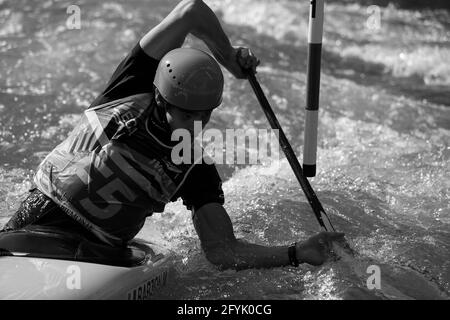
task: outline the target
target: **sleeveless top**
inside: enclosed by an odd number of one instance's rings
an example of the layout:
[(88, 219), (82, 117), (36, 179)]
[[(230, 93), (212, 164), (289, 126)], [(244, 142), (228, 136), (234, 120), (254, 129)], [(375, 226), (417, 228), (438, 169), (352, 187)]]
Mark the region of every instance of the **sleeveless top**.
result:
[(36, 186), (60, 206), (66, 213), (92, 232), (103, 241), (112, 245), (122, 245), (133, 238), (144, 225), (145, 218), (155, 212), (162, 212), (169, 201), (176, 201), (177, 193), (196, 164), (205, 160), (201, 156), (196, 159), (192, 158), (190, 164), (174, 164), (171, 160), (172, 147), (160, 141), (149, 128), (153, 110), (156, 106), (152, 94), (144, 93), (112, 101), (87, 109), (69, 136), (52, 151), (40, 164), (34, 178)]

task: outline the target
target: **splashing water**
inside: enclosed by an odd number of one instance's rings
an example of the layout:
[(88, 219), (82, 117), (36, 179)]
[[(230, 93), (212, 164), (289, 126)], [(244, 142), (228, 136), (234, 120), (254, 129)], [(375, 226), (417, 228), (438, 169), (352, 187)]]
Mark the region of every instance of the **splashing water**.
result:
[[(326, 4), (319, 123), (318, 175), (311, 182), (337, 230), (344, 232), (358, 254), (355, 259), (345, 259), (319, 267), (303, 266), (270, 269), (220, 272), (204, 258), (188, 212), (180, 201), (167, 205), (165, 212), (149, 218), (138, 237), (163, 243), (176, 252), (178, 279), (155, 298), (190, 299), (393, 299), (448, 298), (450, 287), (450, 195), (450, 112), (450, 46), (449, 12), (442, 10), (405, 10), (390, 6), (380, 8), (381, 19), (377, 31), (367, 27), (368, 11), (364, 5), (332, 2)], [(102, 89), (115, 67), (141, 36), (168, 13), (177, 1), (135, 1), (131, 4), (124, 1), (77, 1), (82, 13), (81, 30), (69, 30), (65, 27), (67, 2), (61, 1), (34, 2), (13, 0), (0, 2), (0, 225), (4, 224), (26, 195), (35, 168), (43, 158), (71, 129), (82, 111)], [(233, 43), (249, 45), (262, 62), (258, 77), (297, 155), (302, 156), (307, 46), (308, 4), (295, 1), (206, 1), (216, 11)], [(217, 165), (224, 181), (225, 206), (231, 217), (238, 237), (258, 244), (279, 245), (304, 239), (318, 231), (317, 223), (286, 160), (269, 160), (263, 165)], [(209, 126), (223, 131), (227, 128), (269, 127), (248, 84), (224, 72), (226, 83), (223, 106), (214, 113)], [(381, 268), (382, 290), (370, 291), (366, 286), (368, 265), (377, 265)], [(204, 48), (204, 44), (191, 37), (186, 44)]]

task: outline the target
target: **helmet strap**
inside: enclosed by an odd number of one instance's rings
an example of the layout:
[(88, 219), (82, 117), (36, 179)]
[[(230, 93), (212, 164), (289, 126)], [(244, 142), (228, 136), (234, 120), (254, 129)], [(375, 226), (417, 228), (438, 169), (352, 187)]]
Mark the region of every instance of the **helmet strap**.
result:
[(155, 87), (155, 102), (154, 100), (155, 106), (155, 110), (157, 119), (165, 128), (169, 128), (169, 127), (166, 116), (167, 108), (167, 104), (163, 98), (161, 96), (157, 89)]

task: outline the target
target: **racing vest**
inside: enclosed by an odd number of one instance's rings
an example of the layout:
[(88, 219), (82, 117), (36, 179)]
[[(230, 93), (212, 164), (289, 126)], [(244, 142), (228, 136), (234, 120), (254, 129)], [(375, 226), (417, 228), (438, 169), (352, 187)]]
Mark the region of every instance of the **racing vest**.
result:
[(153, 96), (149, 94), (139, 94), (87, 109), (70, 135), (47, 156), (39, 166), (34, 178), (37, 187), (59, 205), (69, 215), (91, 231), (101, 240), (112, 245), (122, 245), (133, 238), (143, 226), (146, 217), (155, 212), (162, 212), (169, 201), (175, 201), (174, 197), (194, 165), (203, 159), (192, 159), (192, 163), (175, 165), (171, 160), (171, 146), (164, 144), (151, 130), (151, 115), (155, 107)]

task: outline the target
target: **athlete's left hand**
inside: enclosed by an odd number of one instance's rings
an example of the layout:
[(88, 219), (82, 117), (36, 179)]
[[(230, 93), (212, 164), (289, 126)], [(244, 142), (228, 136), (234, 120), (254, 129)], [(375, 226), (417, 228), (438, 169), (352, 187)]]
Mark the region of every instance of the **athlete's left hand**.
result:
[(305, 241), (297, 243), (296, 247), (296, 251), (297, 257), (300, 262), (305, 262), (312, 265), (317, 266), (322, 264), (331, 258), (336, 258), (335, 254), (333, 251), (333, 241), (341, 244), (345, 242), (344, 233), (330, 232), (322, 232), (318, 234), (311, 237)]

